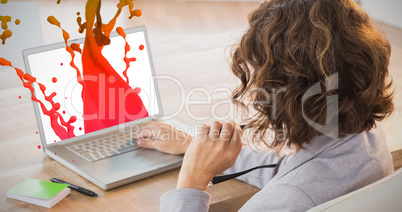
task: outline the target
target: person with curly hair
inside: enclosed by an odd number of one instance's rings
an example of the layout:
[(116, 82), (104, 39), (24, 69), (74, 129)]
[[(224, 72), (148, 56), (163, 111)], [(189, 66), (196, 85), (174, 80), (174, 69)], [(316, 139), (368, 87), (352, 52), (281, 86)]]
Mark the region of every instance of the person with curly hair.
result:
[[(391, 50), (389, 42), (374, 28), (367, 14), (353, 0), (270, 0), (262, 3), (249, 17), (249, 27), (239, 43), (232, 51), (231, 68), (242, 84), (232, 94), (233, 101), (247, 114), (250, 105), (255, 109), (256, 115), (247, 118), (246, 132), (251, 136), (246, 145), (242, 145), (242, 131), (236, 122), (215, 122), (210, 126), (205, 124), (195, 138), (162, 123), (151, 123), (143, 127), (138, 136), (140, 146), (174, 154), (185, 154), (176, 189), (161, 196), (160, 211), (208, 211), (210, 198), (206, 191), (209, 181), (216, 175), (223, 173), (232, 173), (267, 164), (278, 164), (274, 169), (261, 169), (236, 178), (262, 189), (239, 210), (244, 211), (304, 211), (381, 179), (394, 171), (391, 156), (388, 150), (384, 133), (378, 123), (389, 115), (393, 109), (391, 86), (388, 76), (388, 68)], [(153, 140), (161, 130), (169, 134), (178, 133), (179, 138), (175, 139), (158, 138), (157, 143)], [(251, 146), (266, 147), (264, 151), (252, 151)], [(248, 104), (245, 97), (252, 99)]]

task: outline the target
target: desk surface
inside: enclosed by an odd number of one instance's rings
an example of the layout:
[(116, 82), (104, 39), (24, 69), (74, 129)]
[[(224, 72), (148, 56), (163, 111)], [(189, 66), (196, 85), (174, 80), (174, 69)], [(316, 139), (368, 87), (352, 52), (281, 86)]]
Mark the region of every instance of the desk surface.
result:
[[(165, 114), (171, 115), (178, 111), (176, 119), (190, 125), (207, 123), (225, 116), (230, 109), (230, 105), (224, 105), (214, 108), (213, 104), (229, 99), (229, 93), (224, 91), (233, 89), (237, 83), (230, 70), (226, 60), (229, 50), (228, 46), (238, 40), (247, 25), (247, 14), (260, 3), (256, 2), (202, 2), (192, 1), (188, 2), (178, 1), (136, 1), (136, 7), (143, 11), (143, 17), (131, 20), (121, 17), (116, 25), (124, 28), (139, 25), (146, 25), (150, 42), (156, 73), (175, 77), (182, 83), (188, 95), (194, 88), (203, 88), (212, 95), (211, 103), (200, 105), (190, 105), (181, 109), (179, 91), (176, 85), (168, 81), (158, 81)], [(157, 211), (159, 206), (159, 196), (175, 188), (178, 174), (178, 169), (168, 172), (106, 192), (48, 157), (36, 147), (40, 143), (34, 114), (29, 92), (23, 88), (13, 69), (0, 69), (0, 210), (41, 211), (45, 208), (6, 198), (6, 191), (26, 177), (46, 180), (50, 177), (62, 178), (100, 194), (100, 198), (90, 198), (74, 191), (52, 209), (57, 210), (83, 210), (98, 211), (106, 210)], [(42, 27), (44, 44), (62, 41), (60, 31), (46, 22), (47, 15), (55, 15), (71, 34), (72, 38), (82, 37), (76, 32), (75, 12), (84, 12), (82, 1), (61, 1), (64, 7), (58, 7), (53, 0), (49, 1), (37, 1), (39, 21)], [(232, 180), (212, 187), (208, 191), (212, 197), (212, 210), (218, 211), (229, 206), (236, 208), (259, 189), (236, 180)], [(397, 150), (402, 149), (400, 129), (401, 95), (396, 92), (396, 113), (382, 124), (387, 133), (389, 146), (394, 156), (400, 154)], [(393, 57), (391, 61), (391, 70), (397, 90), (401, 90), (402, 82), (402, 51), (401, 46), (393, 46)], [(195, 91), (189, 100), (204, 99), (206, 95)], [(103, 1), (103, 8), (115, 8), (115, 1)], [(392, 37), (398, 39), (401, 31), (391, 27)], [(107, 17), (114, 13), (114, 9), (105, 11)], [(203, 120), (194, 120), (194, 116), (201, 117), (210, 115)]]

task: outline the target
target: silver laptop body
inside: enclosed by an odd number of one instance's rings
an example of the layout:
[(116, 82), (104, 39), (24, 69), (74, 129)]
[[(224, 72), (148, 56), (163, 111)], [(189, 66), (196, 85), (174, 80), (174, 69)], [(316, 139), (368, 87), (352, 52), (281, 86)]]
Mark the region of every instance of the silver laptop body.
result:
[[(182, 156), (166, 154), (153, 150), (138, 148), (127, 152), (121, 153), (111, 156), (104, 154), (105, 158), (99, 158), (96, 160), (89, 160), (70, 150), (69, 148), (81, 145), (83, 143), (101, 142), (106, 141), (111, 138), (121, 138), (124, 133), (123, 141), (128, 142), (135, 145), (130, 136), (143, 125), (162, 115), (162, 109), (156, 81), (151, 77), (150, 90), (154, 89), (148, 101), (150, 109), (152, 104), (155, 109), (150, 112), (148, 117), (122, 124), (87, 133), (81, 133), (82, 129), (77, 132), (82, 134), (63, 140), (57, 139), (50, 133), (48, 120), (46, 120), (38, 103), (34, 102), (33, 103), (43, 150), (47, 155), (106, 191), (107, 190), (132, 182), (180, 167), (182, 160)], [(42, 76), (37, 78), (39, 83), (41, 79), (46, 81), (41, 83), (49, 87), (46, 92), (52, 92), (51, 86), (56, 82), (49, 82), (46, 75), (51, 75), (59, 69), (67, 68), (70, 69), (68, 61), (63, 64), (59, 61), (55, 61), (61, 66), (55, 69), (54, 60), (71, 57), (70, 55), (57, 56), (58, 52), (65, 52), (65, 42), (54, 44), (22, 51), (27, 72), (33, 76)], [(145, 27), (141, 26), (133, 28), (126, 29), (127, 41), (134, 50), (139, 46), (135, 44), (130, 44), (130, 35), (136, 43), (137, 39), (143, 40), (141, 51), (145, 49), (148, 53), (142, 58), (146, 58), (140, 64), (145, 64), (150, 70), (151, 75), (155, 75), (148, 41)], [(119, 43), (120, 47), (124, 44), (122, 38), (115, 32), (111, 34), (111, 46), (114, 42)], [(124, 54), (124, 48), (117, 51), (114, 49), (106, 50), (107, 46), (103, 50), (107, 56), (113, 55), (121, 50), (120, 55)], [(60, 75), (61, 77), (57, 77), (57, 82), (67, 83), (67, 88), (74, 80), (63, 81), (64, 75)], [(83, 45), (85, 38), (68, 41), (71, 43), (77, 43)], [(173, 120), (170, 123), (180, 127), (187, 127)], [(35, 87), (35, 97), (40, 93), (38, 87)], [(50, 73), (44, 73), (48, 69), (53, 71)], [(73, 88), (70, 93), (77, 93)], [(62, 72), (70, 74), (71, 70)], [(80, 63), (76, 57), (76, 63)], [(81, 69), (82, 65), (76, 65)], [(40, 60), (45, 63), (40, 64)], [(149, 76), (148, 78), (143, 80), (150, 80)], [(56, 53), (56, 58), (52, 59), (55, 55)], [(71, 98), (77, 98), (72, 95)]]

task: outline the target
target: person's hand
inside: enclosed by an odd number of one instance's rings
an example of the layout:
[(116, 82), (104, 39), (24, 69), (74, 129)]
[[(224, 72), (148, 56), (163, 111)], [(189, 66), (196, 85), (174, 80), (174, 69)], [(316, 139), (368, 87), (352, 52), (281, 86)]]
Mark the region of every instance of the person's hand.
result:
[(177, 188), (194, 188), (202, 190), (206, 190), (209, 182), (214, 176), (233, 166), (241, 150), (242, 145), (241, 138), (241, 130), (238, 124), (234, 122), (226, 122), (222, 123), (215, 121), (211, 127), (204, 125), (200, 132), (197, 134), (196, 139), (191, 142), (185, 154), (178, 181)]
[(171, 154), (184, 154), (193, 138), (192, 136), (185, 133), (171, 126), (171, 125), (159, 122), (152, 122), (142, 127), (141, 127), (140, 131), (134, 137), (134, 139), (138, 139), (138, 145), (144, 148), (155, 149), (159, 151)]

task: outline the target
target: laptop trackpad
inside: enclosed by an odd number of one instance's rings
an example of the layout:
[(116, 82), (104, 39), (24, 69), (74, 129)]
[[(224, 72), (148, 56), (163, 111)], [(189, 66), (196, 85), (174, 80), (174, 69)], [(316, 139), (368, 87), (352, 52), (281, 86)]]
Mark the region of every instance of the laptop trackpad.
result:
[(172, 155), (167, 154), (163, 153), (153, 150), (140, 149), (139, 151), (138, 149), (132, 157), (137, 158), (142, 164), (147, 166), (151, 166), (165, 162), (166, 162), (172, 159)]
[(140, 150), (131, 151), (123, 154), (117, 155), (81, 166), (79, 168), (83, 170), (92, 176), (100, 180), (105, 183), (125, 179), (132, 176), (138, 175), (168, 166), (182, 161), (182, 156), (165, 154), (155, 150), (139, 149)]

